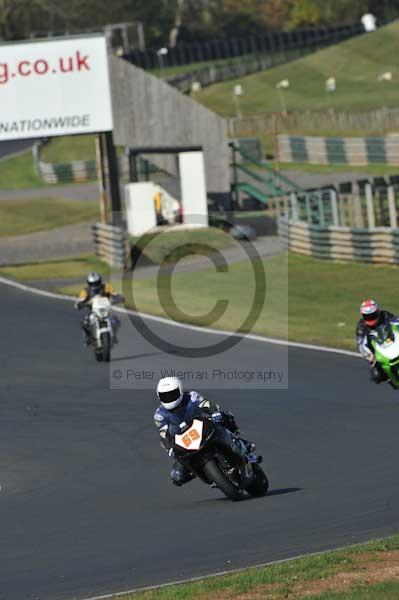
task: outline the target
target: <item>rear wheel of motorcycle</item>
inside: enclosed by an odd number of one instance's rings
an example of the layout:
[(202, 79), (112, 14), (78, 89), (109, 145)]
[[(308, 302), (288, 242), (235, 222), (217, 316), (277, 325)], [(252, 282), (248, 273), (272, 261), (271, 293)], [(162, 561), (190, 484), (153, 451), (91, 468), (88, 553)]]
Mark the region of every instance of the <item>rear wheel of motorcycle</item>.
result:
[(242, 494), (240, 490), (231, 482), (223, 472), (215, 460), (211, 460), (204, 465), (203, 470), (210, 482), (214, 482), (219, 489), (230, 499), (234, 501), (240, 500), (242, 498)]
[(110, 361), (110, 350), (111, 346), (110, 333), (106, 332), (101, 334), (102, 348), (102, 353), (103, 359), (106, 363)]
[(260, 497), (266, 495), (268, 490), (269, 484), (268, 478), (261, 467), (257, 463), (252, 465), (254, 476), (252, 483), (247, 487), (246, 486), (246, 490), (251, 496)]

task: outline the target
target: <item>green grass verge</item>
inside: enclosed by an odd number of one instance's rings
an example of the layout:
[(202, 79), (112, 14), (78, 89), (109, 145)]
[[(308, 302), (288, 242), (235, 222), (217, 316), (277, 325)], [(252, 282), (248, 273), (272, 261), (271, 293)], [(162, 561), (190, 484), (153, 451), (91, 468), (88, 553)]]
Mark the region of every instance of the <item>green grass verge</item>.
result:
[[(288, 338), (292, 340), (355, 350), (354, 332), (358, 317), (359, 304), (366, 297), (375, 297), (381, 304), (394, 312), (399, 312), (399, 304), (392, 281), (398, 276), (398, 267), (326, 261), (295, 255), (283, 255), (264, 260), (267, 280), (266, 301), (252, 330), (257, 334), (283, 338), (287, 337), (287, 314), (288, 318)], [(177, 318), (184, 321), (204, 325), (208, 320), (202, 316), (211, 310), (218, 299), (229, 299), (229, 305), (224, 315), (212, 324), (213, 327), (229, 330), (239, 327), (253, 300), (255, 288), (253, 274), (247, 262), (230, 265), (228, 273), (218, 273), (213, 269), (189, 273), (176, 273), (172, 279), (172, 295), (178, 307), (186, 316), (179, 315), (171, 302), (166, 301), (164, 309), (159, 303), (156, 279), (134, 279), (134, 305), (142, 312)], [(0, 273), (18, 279), (42, 279), (46, 265), (2, 268)], [(50, 266), (59, 278), (70, 277), (71, 261), (60, 261)], [(159, 282), (160, 295), (165, 299), (167, 294), (167, 279), (160, 277)], [(77, 294), (80, 286), (67, 286), (58, 290), (66, 293)], [(81, 262), (78, 276), (92, 270), (91, 264)], [(115, 287), (122, 288), (119, 282), (115, 281)], [(288, 297), (287, 278), (289, 286)]]
[(23, 265), (6, 267), (0, 267), (0, 275), (22, 281), (61, 279), (65, 279), (82, 277), (82, 283), (86, 279), (88, 272), (95, 271), (104, 276), (109, 276), (110, 268), (107, 264), (98, 259), (95, 255), (82, 255), (82, 256), (70, 259), (60, 259), (49, 261), (43, 261), (35, 263), (28, 263)]
[[(392, 560), (391, 553), (399, 550), (399, 535), (384, 540), (355, 546), (344, 549), (306, 557), (270, 566), (245, 570), (241, 572), (221, 577), (212, 577), (195, 582), (118, 596), (122, 600), (204, 600), (208, 598), (216, 598), (220, 600), (275, 600), (307, 598), (327, 600), (331, 599), (370, 600), (380, 599), (393, 600), (398, 598), (399, 582), (389, 580), (389, 575), (385, 576), (387, 580), (374, 585), (366, 584), (369, 573), (379, 573)], [(316, 592), (327, 588), (328, 591), (320, 593)], [(336, 594), (335, 589), (342, 590)], [(364, 583), (358, 582), (364, 578)]]
[[(246, 262), (230, 265), (228, 272), (218, 272), (214, 269), (189, 273), (175, 273), (172, 278), (171, 288), (173, 301), (168, 298), (168, 279), (165, 275), (158, 278), (141, 279), (135, 278), (133, 286), (123, 287), (117, 279), (113, 279), (114, 287), (124, 294), (127, 306), (140, 311), (202, 326), (210, 326), (226, 330), (238, 329), (243, 323), (253, 303), (260, 309), (260, 316), (252, 331), (267, 334), (273, 329), (273, 334), (284, 339), (287, 335), (287, 281), (286, 258), (282, 257), (265, 262), (268, 288), (266, 302), (262, 308), (264, 297), (258, 294), (254, 302), (255, 288), (253, 272)], [(214, 308), (217, 301), (222, 299), (228, 300), (228, 306), (220, 317), (212, 320), (207, 316)], [(77, 294), (79, 286), (69, 286), (58, 289), (64, 293)], [(134, 295), (132, 299), (132, 287)]]
[(53, 139), (41, 149), (41, 160), (45, 162), (55, 162), (61, 163), (85, 160), (95, 160), (95, 135), (77, 135), (75, 136), (58, 137)]
[[(45, 162), (64, 163), (83, 160), (95, 160), (95, 135), (79, 135), (75, 136), (70, 136), (54, 138), (41, 149), (41, 160)], [(0, 180), (2, 189), (18, 189), (44, 187), (49, 185), (41, 178), (36, 174), (32, 153), (28, 152), (25, 154), (0, 161)]]
[[(55, 138), (48, 144), (44, 146), (41, 152), (41, 159), (45, 162), (67, 162), (83, 160), (95, 160), (95, 144), (93, 135), (82, 135), (80, 136), (70, 136)], [(0, 180), (2, 189), (19, 189), (43, 187), (48, 185), (36, 172), (32, 154), (30, 151), (25, 154), (0, 161)]]
[(21, 235), (89, 221), (94, 221), (98, 220), (99, 214), (98, 203), (89, 201), (80, 202), (76, 201), (57, 199), (44, 199), (26, 200), (0, 201), (0, 237)]
[[(242, 114), (251, 114), (281, 111), (281, 105), (276, 85), (280, 80), (288, 79), (291, 87), (283, 92), (287, 109), (293, 111), (330, 109), (347, 110), (368, 110), (384, 106), (397, 107), (399, 100), (399, 90), (394, 81), (399, 77), (399, 70), (396, 58), (399, 50), (399, 22), (388, 25), (374, 33), (347, 41), (312, 54), (302, 59), (256, 74), (222, 83), (206, 88), (197, 95), (197, 99), (209, 108), (225, 116), (235, 114), (236, 110), (232, 91), (235, 84), (239, 82), (243, 85), (245, 93), (240, 101), (240, 110)], [(333, 94), (325, 94), (325, 79), (335, 76), (337, 83), (337, 91)], [(377, 82), (379, 74), (388, 71), (392, 72), (394, 82)]]
[[(289, 255), (288, 263), (289, 299), (287, 303), (287, 261), (284, 255), (263, 261), (266, 271), (268, 288), (265, 304), (252, 331), (262, 335), (284, 338), (287, 334), (287, 312), (288, 316), (288, 336), (290, 340), (355, 350), (354, 331), (359, 316), (358, 312), (361, 301), (366, 297), (376, 297), (381, 304), (394, 312), (399, 312), (399, 305), (395, 289), (390, 282), (398, 276), (398, 267), (328, 261), (293, 255)], [(198, 324), (205, 324), (206, 320), (201, 317), (212, 309), (217, 299), (226, 297), (230, 302), (225, 315), (211, 325), (215, 327), (228, 330), (239, 326), (243, 319), (244, 309), (253, 301), (254, 285), (252, 273), (246, 262), (230, 265), (229, 274), (217, 273), (213, 270), (174, 274), (172, 282), (173, 297), (179, 308), (188, 315), (181, 320)], [(165, 316), (166, 312), (159, 302), (156, 281), (151, 279), (135, 280), (134, 285), (135, 306), (143, 312)], [(160, 278), (160, 293), (165, 297), (166, 281)], [(167, 303), (167, 309), (171, 316), (177, 316), (171, 303)], [(78, 289), (71, 287), (61, 291), (76, 293)], [(192, 293), (193, 289), (199, 290), (197, 294)]]
[(141, 256), (143, 263), (161, 264), (165, 261), (175, 263), (183, 257), (187, 255), (194, 245), (203, 245), (204, 249), (207, 254), (220, 249), (226, 248), (232, 245), (232, 240), (230, 236), (223, 231), (214, 227), (209, 228), (194, 229), (186, 230), (149, 233), (139, 237), (131, 237), (130, 240), (132, 245)]
[(371, 584), (365, 583), (358, 585), (353, 589), (342, 592), (328, 592), (316, 595), (311, 597), (312, 600), (392, 600), (397, 600), (399, 597), (399, 583), (396, 581), (386, 581), (386, 582), (375, 584)]
[(4, 160), (0, 160), (0, 180), (2, 189), (19, 189), (40, 187), (44, 185), (42, 180), (36, 173), (33, 159), (31, 151), (27, 153)]

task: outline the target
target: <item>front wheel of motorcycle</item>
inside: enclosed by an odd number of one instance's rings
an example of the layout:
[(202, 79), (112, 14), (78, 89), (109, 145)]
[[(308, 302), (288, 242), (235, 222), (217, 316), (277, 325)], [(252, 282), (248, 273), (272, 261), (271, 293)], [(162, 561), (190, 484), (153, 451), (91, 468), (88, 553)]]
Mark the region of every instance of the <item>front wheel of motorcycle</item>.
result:
[(110, 334), (109, 332), (105, 332), (101, 334), (102, 350), (103, 361), (105, 362), (109, 362), (110, 361), (110, 357), (111, 341)]
[(268, 478), (261, 467), (257, 464), (253, 464), (253, 479), (250, 485), (245, 488), (248, 493), (252, 496), (256, 497), (260, 497), (266, 495), (268, 490), (269, 484)]
[(229, 480), (215, 460), (211, 460), (203, 466), (203, 470), (207, 477), (209, 481), (215, 483), (218, 488), (230, 499), (234, 501), (242, 499), (242, 492)]

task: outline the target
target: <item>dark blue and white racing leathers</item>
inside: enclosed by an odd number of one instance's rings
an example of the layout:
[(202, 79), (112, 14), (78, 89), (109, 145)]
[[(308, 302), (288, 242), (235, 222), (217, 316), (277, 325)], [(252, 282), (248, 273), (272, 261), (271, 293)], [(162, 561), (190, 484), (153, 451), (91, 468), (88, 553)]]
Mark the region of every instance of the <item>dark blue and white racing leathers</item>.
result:
[[(233, 415), (228, 412), (221, 411), (219, 406), (202, 397), (197, 391), (184, 392), (182, 401), (176, 409), (169, 411), (161, 405), (154, 413), (154, 421), (161, 438), (161, 445), (169, 452), (166, 441), (167, 432), (170, 425), (178, 427), (182, 421), (189, 423), (199, 414), (207, 414), (210, 416), (215, 413), (220, 413), (221, 417), (221, 424), (233, 433), (237, 433), (238, 429)], [(175, 461), (171, 473), (172, 482), (176, 485), (180, 486), (195, 478), (179, 461)]]

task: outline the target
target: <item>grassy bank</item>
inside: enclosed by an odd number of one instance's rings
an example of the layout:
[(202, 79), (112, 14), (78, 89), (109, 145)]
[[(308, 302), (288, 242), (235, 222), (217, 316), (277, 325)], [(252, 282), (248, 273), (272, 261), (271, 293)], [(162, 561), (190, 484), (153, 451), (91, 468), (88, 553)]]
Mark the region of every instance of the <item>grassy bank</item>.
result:
[[(14, 157), (0, 161), (0, 175), (1, 189), (21, 189), (43, 187), (48, 185), (36, 172), (32, 152), (28, 151), (27, 153)], [(41, 152), (41, 159), (45, 162), (66, 162), (95, 159), (95, 147), (93, 135), (84, 135), (80, 136), (70, 136), (54, 138), (50, 143), (44, 146)]]
[(33, 188), (43, 186), (44, 184), (41, 178), (36, 174), (32, 155), (31, 151), (27, 153), (4, 160), (0, 161), (0, 180), (2, 189), (16, 189)]
[(197, 229), (157, 232), (145, 234), (139, 237), (130, 237), (131, 244), (135, 251), (135, 255), (140, 256), (140, 264), (160, 264), (164, 262), (175, 262), (188, 255), (196, 248), (202, 246), (205, 253), (209, 254), (215, 251), (226, 248), (232, 245), (232, 240), (230, 236), (220, 229), (214, 227)]
[(196, 582), (119, 596), (120, 600), (204, 600), (208, 598), (216, 598), (220, 600), (278, 600), (310, 598), (315, 600), (396, 600), (399, 596), (399, 583), (397, 576), (399, 569), (399, 535), (384, 540), (351, 547), (345, 549), (307, 557), (266, 567), (251, 569), (227, 576), (207, 578)]
[[(214, 85), (201, 91), (197, 96), (198, 100), (209, 108), (224, 116), (233, 115), (236, 111), (232, 91), (235, 84), (242, 83), (245, 92), (240, 101), (240, 113), (251, 114), (281, 111), (281, 101), (275, 84), (284, 79), (289, 79), (290, 87), (283, 92), (285, 105), (289, 111), (318, 110), (333, 108), (339, 110), (368, 110), (382, 106), (397, 107), (399, 99), (399, 91), (394, 82), (399, 75), (396, 57), (399, 47), (399, 23), (396, 22), (371, 34), (355, 38), (312, 54), (304, 58), (260, 73)], [(337, 79), (337, 91), (332, 94), (325, 94), (325, 80), (333, 76)], [(393, 82), (378, 82), (378, 76), (387, 71), (392, 72)]]
[[(394, 312), (399, 312), (399, 304), (392, 281), (399, 275), (397, 267), (325, 261), (290, 254), (288, 261), (284, 255), (262, 261), (266, 272), (267, 287), (266, 300), (252, 331), (257, 334), (286, 338), (288, 316), (288, 337), (292, 340), (343, 348), (354, 350), (354, 331), (358, 318), (359, 305), (365, 297), (375, 297), (381, 304)], [(172, 295), (178, 307), (186, 316), (179, 315), (167, 296), (168, 283), (165, 277), (158, 278), (159, 293), (165, 302), (163, 308), (158, 297), (157, 283), (154, 278), (134, 280), (134, 305), (142, 312), (174, 317), (189, 322), (206, 325), (208, 320), (202, 316), (211, 310), (218, 299), (229, 299), (228, 310), (211, 326), (228, 330), (238, 327), (248, 313), (248, 308), (253, 302), (255, 285), (252, 271), (246, 262), (231, 265), (228, 273), (218, 273), (213, 269), (189, 273), (176, 273), (172, 278)], [(46, 278), (46, 263), (37, 266), (1, 268), (0, 273), (10, 277), (33, 280)], [(48, 277), (75, 277), (76, 270), (71, 276), (71, 261), (57, 261), (57, 265), (49, 263)], [(92, 270), (92, 263), (82, 260), (79, 265), (78, 277)], [(68, 286), (59, 290), (66, 293), (77, 294), (79, 286)], [(128, 305), (132, 305), (129, 290), (125, 291)], [(115, 280), (115, 286), (121, 288), (121, 283)], [(257, 307), (263, 298), (257, 297)], [(77, 263), (72, 261), (75, 269)]]
[[(114, 287), (124, 294), (127, 306), (140, 311), (202, 326), (210, 326), (226, 330), (237, 329), (243, 324), (254, 303), (254, 311), (259, 310), (260, 315), (252, 330), (267, 335), (271, 330), (268, 324), (272, 323), (273, 334), (284, 339), (287, 335), (287, 282), (286, 257), (265, 261), (267, 284), (266, 302), (263, 294), (255, 294), (255, 285), (253, 273), (247, 262), (232, 264), (226, 273), (218, 272), (214, 269), (189, 273), (177, 273), (172, 276), (171, 285), (171, 294), (169, 294), (169, 280), (166, 276), (144, 279), (135, 278), (125, 286), (117, 279), (113, 279)], [(219, 318), (211, 319), (208, 315), (214, 308), (218, 300), (228, 300), (228, 305)], [(78, 291), (78, 286), (61, 287), (59, 291), (75, 295)], [(17, 276), (17, 269), (12, 273)]]
[(41, 160), (45, 162), (56, 162), (60, 163), (84, 160), (95, 160), (95, 135), (77, 135), (75, 136), (59, 137), (55, 138), (49, 143), (44, 146), (41, 151)]
[(48, 230), (67, 225), (90, 221), (96, 221), (99, 216), (97, 202), (92, 202), (88, 201), (82, 202), (57, 199), (44, 199), (3, 201), (0, 202), (0, 237), (21, 235), (34, 232)]
[[(287, 314), (288, 318), (288, 337), (292, 340), (344, 348), (354, 350), (354, 329), (357, 322), (359, 305), (364, 298), (371, 296), (377, 298), (382, 305), (395, 312), (399, 312), (399, 305), (392, 281), (398, 274), (397, 267), (325, 261), (290, 254), (288, 261), (284, 255), (262, 261), (266, 270), (267, 285), (266, 301), (252, 331), (259, 334), (284, 338), (287, 334)], [(255, 289), (253, 275), (248, 262), (231, 265), (228, 273), (218, 273), (213, 269), (189, 273), (176, 273), (172, 279), (172, 294), (177, 306), (187, 315), (181, 320), (205, 325), (208, 320), (201, 317), (213, 308), (217, 299), (224, 298), (229, 300), (228, 310), (212, 326), (228, 330), (239, 326), (253, 301)], [(166, 297), (168, 283), (165, 277), (159, 277), (159, 292), (164, 301), (165, 307), (161, 306), (158, 296), (157, 281), (153, 279), (134, 279), (134, 305), (142, 312), (181, 318)], [(44, 278), (46, 267), (44, 263), (38, 266), (1, 268), (0, 273), (12, 277), (31, 280)], [(71, 261), (59, 261), (56, 266), (49, 262), (49, 278), (56, 271), (56, 278), (70, 277)], [(83, 276), (91, 268), (91, 263), (85, 264), (84, 260), (78, 264)], [(79, 286), (69, 286), (59, 291), (76, 294)], [(132, 304), (131, 299), (127, 293), (128, 306)], [(116, 281), (115, 286), (121, 288), (121, 284)], [(259, 304), (263, 299), (257, 298)], [(289, 287), (288, 298), (287, 280)]]
[(0, 268), (0, 275), (21, 281), (46, 280), (77, 278), (81, 277), (83, 282), (86, 278), (89, 271), (95, 271), (106, 277), (109, 276), (110, 269), (108, 265), (101, 261), (94, 255), (83, 255), (79, 257), (68, 259), (60, 259), (26, 264), (14, 267), (4, 267)]

